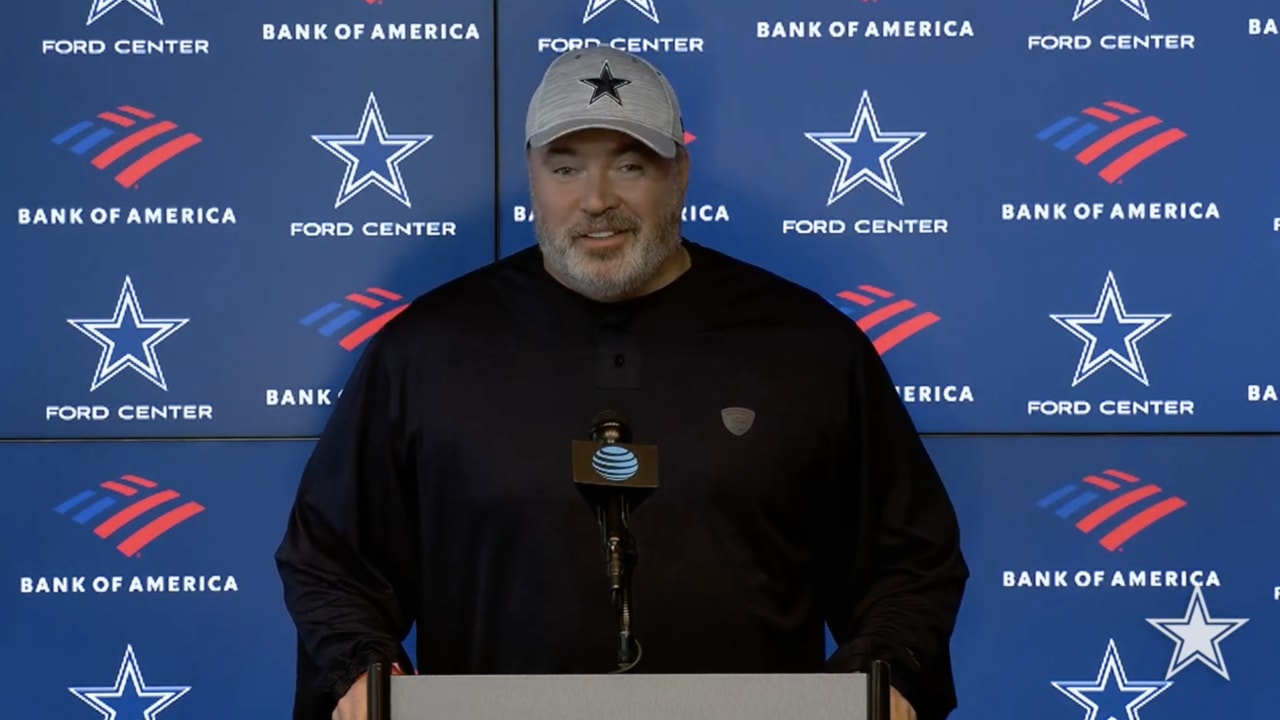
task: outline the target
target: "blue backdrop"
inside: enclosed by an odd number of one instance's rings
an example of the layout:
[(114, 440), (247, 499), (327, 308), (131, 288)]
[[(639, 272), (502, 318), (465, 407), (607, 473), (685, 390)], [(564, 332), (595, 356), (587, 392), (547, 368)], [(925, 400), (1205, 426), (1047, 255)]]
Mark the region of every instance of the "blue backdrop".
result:
[(1265, 81), (1280, 56), (1280, 12), (1264, 0), (1209, 4), (1187, 0), (804, 0), (719, 3), (670, 0), (498, 0), (497, 4), (404, 0), (277, 0), (231, 3), (160, 0), (51, 0), (14, 6), (0, 30), (0, 126), (10, 140), (0, 179), (4, 207), (0, 300), (12, 310), (1, 360), (0, 470), (8, 481), (3, 513), (0, 651), (10, 659), (14, 716), (139, 719), (150, 706), (161, 720), (287, 716), (294, 644), (271, 559), (302, 464), (364, 342), (420, 292), (534, 242), (521, 144), (527, 98), (555, 53), (599, 42), (643, 53), (671, 76), (682, 101), (693, 167), (684, 235), (779, 272), (825, 295), (875, 340), (955, 497), (974, 574), (955, 639), (961, 702), (957, 719), (1170, 720), (1271, 717), (1278, 702), (1279, 541), (1269, 526), (1280, 497), (1269, 471), (1280, 449), (1280, 295), (1280, 138), (1269, 129), (1280, 103)]

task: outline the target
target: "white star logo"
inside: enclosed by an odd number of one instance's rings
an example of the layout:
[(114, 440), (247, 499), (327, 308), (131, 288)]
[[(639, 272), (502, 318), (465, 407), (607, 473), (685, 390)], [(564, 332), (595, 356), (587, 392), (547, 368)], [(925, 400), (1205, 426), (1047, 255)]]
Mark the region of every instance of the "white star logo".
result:
[[(1093, 314), (1051, 314), (1049, 317), (1085, 343), (1071, 385), (1075, 387), (1108, 363), (1114, 364), (1144, 385), (1149, 385), (1146, 371), (1136, 343), (1168, 320), (1172, 314), (1139, 314), (1126, 312), (1113, 272), (1109, 272)], [(1112, 323), (1134, 327), (1124, 337), (1124, 355), (1112, 347), (1107, 347), (1102, 353), (1097, 353), (1099, 337), (1087, 327)]]
[(1176, 643), (1165, 678), (1170, 679), (1197, 660), (1203, 663), (1223, 678), (1230, 680), (1220, 646), (1222, 641), (1246, 623), (1249, 619), (1239, 618), (1211, 618), (1208, 613), (1201, 586), (1195, 586), (1190, 602), (1183, 618), (1147, 619), (1147, 622)]
[(75, 696), (101, 713), (103, 720), (116, 720), (118, 711), (107, 701), (125, 698), (128, 691), (128, 699), (155, 700), (142, 711), (144, 720), (156, 720), (157, 715), (190, 691), (191, 686), (147, 686), (144, 680), (132, 647), (128, 645), (114, 684), (110, 687), (71, 687), (67, 689)]
[[(926, 132), (882, 132), (868, 92), (864, 90), (849, 132), (809, 132), (804, 135), (840, 162), (826, 205), (832, 205), (862, 183), (869, 183), (902, 206), (904, 202), (891, 162), (926, 136)], [(848, 146), (856, 149), (861, 145), (865, 154), (867, 145), (887, 145), (877, 156), (878, 174), (872, 167), (872, 162), (857, 162), (857, 170), (851, 176), (849, 171), (855, 164), (855, 159), (844, 148)], [(876, 152), (873, 148), (872, 153), (864, 155), (869, 159)]]
[[(346, 163), (346, 170), (335, 203), (335, 210), (366, 188), (375, 185), (407, 207), (412, 207), (399, 166), (402, 161), (434, 138), (429, 134), (402, 134), (392, 135), (388, 133), (375, 96), (372, 92), (368, 99), (357, 132), (352, 135), (313, 135), (312, 139)], [(359, 150), (364, 157), (353, 153), (351, 149)], [(362, 163), (367, 163), (368, 167), (362, 168)], [(374, 143), (370, 143), (371, 132)]]
[(96, 21), (119, 5), (126, 3), (132, 5), (160, 25), (164, 24), (157, 0), (93, 0), (87, 21), (86, 26), (92, 25)]
[[(1105, 0), (1077, 0), (1076, 8), (1072, 20), (1075, 21), (1102, 4)], [(1150, 21), (1146, 0), (1119, 0), (1128, 8), (1146, 20)]]
[(625, 2), (656, 24), (660, 22), (656, 11), (655, 0), (589, 0), (582, 23), (586, 24), (602, 12), (619, 1)]
[[(1174, 684), (1168, 681), (1129, 681), (1114, 641), (1110, 639), (1095, 681), (1052, 681), (1052, 686), (1087, 710), (1084, 720), (1142, 720), (1137, 711)], [(1123, 715), (1108, 710), (1102, 711), (1098, 703), (1087, 696), (1106, 693), (1112, 678), (1115, 678), (1115, 692), (1137, 696), (1123, 705)]]
[(94, 391), (126, 369), (131, 368), (163, 390), (167, 391), (167, 384), (155, 351), (156, 346), (188, 323), (190, 319), (148, 318), (144, 316), (130, 277), (126, 276), (112, 317), (107, 319), (66, 319), (69, 324), (101, 346), (102, 351), (89, 391)]

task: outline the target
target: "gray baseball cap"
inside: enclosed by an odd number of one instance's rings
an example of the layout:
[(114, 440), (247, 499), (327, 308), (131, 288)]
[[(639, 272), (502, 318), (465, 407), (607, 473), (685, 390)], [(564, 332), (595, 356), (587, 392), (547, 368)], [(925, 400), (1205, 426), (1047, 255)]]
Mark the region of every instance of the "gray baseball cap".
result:
[(526, 142), (533, 147), (541, 147), (566, 134), (583, 129), (611, 129), (631, 135), (643, 142), (664, 158), (673, 158), (679, 145), (684, 145), (684, 131), (678, 100), (670, 83), (660, 71), (644, 59), (608, 46), (600, 45), (564, 53), (552, 61), (531, 99), (526, 117)]

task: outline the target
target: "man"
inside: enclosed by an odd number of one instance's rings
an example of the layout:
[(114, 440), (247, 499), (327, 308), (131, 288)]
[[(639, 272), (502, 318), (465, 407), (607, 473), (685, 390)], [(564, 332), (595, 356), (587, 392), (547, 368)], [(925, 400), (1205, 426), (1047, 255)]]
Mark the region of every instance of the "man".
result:
[[(599, 526), (571, 480), (570, 441), (585, 438), (593, 417), (609, 408), (625, 414), (637, 442), (658, 446), (660, 487), (630, 518), (642, 561), (633, 573), (633, 627), (644, 654), (633, 672), (706, 673), (858, 671), (877, 658), (891, 663), (893, 720), (941, 720), (956, 706), (948, 646), (968, 572), (959, 548), (957, 523), (950, 501), (874, 348), (855, 325), (814, 292), (680, 236), (680, 214), (690, 170), (677, 98), (663, 74), (638, 57), (602, 47), (570, 52), (550, 64), (526, 115), (527, 158), (538, 245), (428, 291), (373, 338), (360, 359), (303, 473), (287, 530), (276, 557), (300, 643), (295, 720), (364, 719), (364, 668), (379, 658), (414, 673), (401, 643), (416, 622), (418, 672), (425, 674), (602, 673), (614, 669), (617, 623), (605, 576)], [(824, 624), (840, 646), (825, 658)]]

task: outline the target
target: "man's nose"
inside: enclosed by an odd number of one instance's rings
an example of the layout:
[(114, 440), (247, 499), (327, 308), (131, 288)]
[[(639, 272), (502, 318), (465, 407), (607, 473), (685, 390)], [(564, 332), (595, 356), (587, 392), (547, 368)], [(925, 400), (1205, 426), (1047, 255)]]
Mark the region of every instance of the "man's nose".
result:
[(619, 201), (610, 181), (606, 175), (593, 175), (588, 176), (582, 198), (581, 207), (584, 212), (593, 215), (600, 214), (617, 206)]

